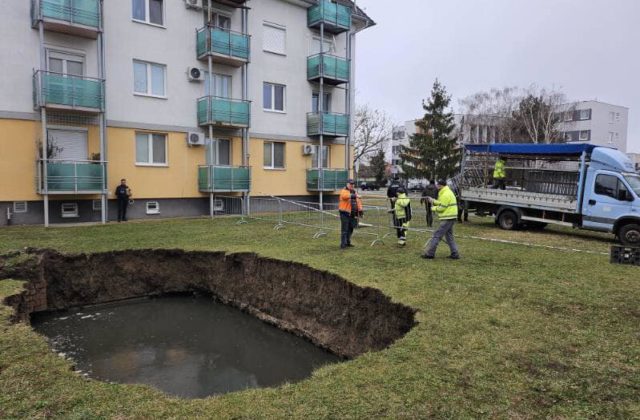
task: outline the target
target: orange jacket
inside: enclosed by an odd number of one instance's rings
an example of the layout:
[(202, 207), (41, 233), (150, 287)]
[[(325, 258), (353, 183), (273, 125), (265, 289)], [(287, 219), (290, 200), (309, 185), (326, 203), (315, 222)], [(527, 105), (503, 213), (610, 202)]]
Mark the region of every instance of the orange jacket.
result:
[[(350, 213), (352, 212), (351, 203), (351, 197), (352, 191), (346, 188), (341, 190), (339, 201), (339, 211)], [(353, 192), (356, 196), (357, 209), (358, 213), (362, 212), (363, 208), (361, 199), (354, 190)]]

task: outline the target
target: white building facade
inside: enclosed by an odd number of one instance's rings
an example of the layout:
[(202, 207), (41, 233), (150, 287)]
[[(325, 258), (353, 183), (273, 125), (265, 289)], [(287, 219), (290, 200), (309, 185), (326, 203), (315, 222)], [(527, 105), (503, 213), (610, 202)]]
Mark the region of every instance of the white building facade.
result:
[(561, 114), (561, 121), (559, 125), (559, 130), (562, 134), (565, 142), (587, 143), (602, 146), (613, 147), (625, 153), (627, 152), (627, 142), (629, 109), (622, 106), (613, 105), (597, 101), (583, 101), (564, 105)]

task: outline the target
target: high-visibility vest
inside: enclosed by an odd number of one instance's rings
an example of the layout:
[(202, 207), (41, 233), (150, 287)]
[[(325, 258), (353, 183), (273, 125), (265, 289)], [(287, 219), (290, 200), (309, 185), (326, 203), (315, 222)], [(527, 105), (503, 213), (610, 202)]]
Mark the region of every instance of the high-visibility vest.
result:
[(394, 209), (395, 213), (395, 217), (398, 219), (405, 219), (407, 216), (407, 208), (410, 204), (410, 200), (406, 194), (402, 193), (398, 194)]
[(354, 190), (353, 192), (347, 188), (345, 188), (340, 192), (339, 203), (339, 211), (343, 212), (352, 213), (351, 198), (351, 193), (356, 194), (357, 211), (360, 212), (362, 211), (362, 200), (358, 197), (356, 192)]
[(448, 186), (444, 186), (446, 187), (441, 188), (438, 194), (438, 199), (433, 202), (435, 207), (434, 209), (438, 216), (440, 220), (447, 220), (456, 219), (458, 214), (458, 210), (457, 201), (455, 196), (452, 190)]
[(494, 168), (493, 177), (495, 179), (502, 179), (506, 178), (505, 163), (504, 159), (499, 158), (496, 163)]

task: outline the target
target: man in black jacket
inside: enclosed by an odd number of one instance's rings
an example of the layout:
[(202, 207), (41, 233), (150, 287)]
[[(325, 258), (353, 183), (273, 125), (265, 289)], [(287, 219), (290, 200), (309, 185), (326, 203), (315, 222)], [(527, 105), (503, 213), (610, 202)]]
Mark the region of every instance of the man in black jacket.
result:
[(434, 199), (438, 199), (438, 189), (435, 184), (435, 181), (427, 181), (428, 183), (422, 193), (421, 198), (421, 203), (425, 204), (426, 210), (426, 221), (429, 228), (433, 227), (433, 218), (432, 205), (428, 197)]
[(126, 179), (121, 179), (121, 183), (115, 190), (115, 195), (117, 200), (118, 210), (118, 222), (127, 221), (126, 214), (127, 208), (131, 194), (131, 190), (126, 183)]

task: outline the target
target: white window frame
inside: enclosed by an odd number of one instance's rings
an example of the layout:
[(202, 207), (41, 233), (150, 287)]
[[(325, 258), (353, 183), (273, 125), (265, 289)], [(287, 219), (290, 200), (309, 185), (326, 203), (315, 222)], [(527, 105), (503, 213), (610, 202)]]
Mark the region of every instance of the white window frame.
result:
[(287, 30), (286, 26), (275, 23), (264, 21), (263, 24), (263, 36), (264, 38), (265, 28), (270, 28), (284, 31), (284, 42), (283, 51), (277, 51), (271, 50), (266, 48), (264, 40), (263, 41), (262, 48), (264, 52), (281, 56), (287, 56)]
[[(64, 218), (78, 218), (79, 216), (78, 205), (77, 203), (62, 203), (61, 206), (61, 217)], [(67, 209), (64, 208), (66, 207)]]
[(147, 201), (145, 205), (146, 213), (148, 215), (155, 215), (160, 214), (160, 206), (158, 201)]
[[(589, 139), (589, 130), (581, 130), (579, 133), (579, 141), (588, 141)], [(583, 139), (583, 133), (587, 135), (586, 136), (585, 135)]]
[[(320, 145), (313, 145), (314, 150), (314, 154), (312, 156), (312, 169), (319, 169), (319, 165), (321, 162), (320, 149)], [(326, 166), (323, 167), (323, 169), (327, 169), (331, 168), (331, 149), (330, 145), (322, 145), (326, 149), (327, 161)]]
[(102, 209), (102, 201), (100, 200), (94, 200), (96, 199), (92, 200), (92, 210), (95, 211), (101, 211)]
[(564, 122), (572, 122), (574, 117), (574, 112), (572, 111), (566, 111), (564, 114)]
[[(207, 138), (204, 143), (211, 141), (214, 146), (209, 147), (215, 147), (215, 157), (217, 162), (211, 162), (212, 166), (223, 167), (229, 167), (233, 166), (233, 142), (231, 138), (216, 137), (212, 140)], [(229, 164), (220, 164), (220, 141), (227, 141), (229, 144)], [(210, 157), (207, 158), (210, 159)]]
[(163, 23), (161, 24), (150, 22), (150, 11), (149, 0), (143, 0), (145, 4), (145, 20), (136, 19), (133, 15), (133, 0), (131, 0), (131, 18), (133, 22), (144, 24), (160, 28), (166, 29), (166, 21), (167, 17), (166, 8), (166, 0), (162, 0), (162, 19)]
[[(320, 36), (316, 35), (311, 38), (311, 43), (309, 47), (309, 54), (312, 55), (316, 54), (321, 53), (330, 54), (335, 54), (336, 50), (335, 37), (329, 39), (325, 38), (323, 43)], [(320, 43), (320, 52), (316, 53), (314, 46), (316, 43)], [(324, 43), (329, 43), (329, 51), (322, 51)]]
[[(168, 150), (168, 133), (152, 132), (146, 132), (136, 131), (134, 135), (134, 146), (135, 166), (162, 167), (169, 167)], [(153, 163), (153, 135), (160, 135), (164, 136), (165, 152), (165, 163)], [(138, 135), (145, 135), (147, 136), (149, 155), (148, 154), (149, 160), (148, 162), (139, 162), (137, 154), (137, 139)]]
[[(227, 99), (233, 98), (233, 76), (228, 74), (219, 73), (213, 72), (210, 79), (208, 70), (202, 68), (202, 73), (204, 76), (204, 80), (203, 87), (204, 85), (205, 96), (209, 96), (209, 91), (208, 87), (209, 83), (213, 83), (212, 96)], [(221, 92), (218, 92), (217, 88), (218, 86), (218, 78), (223, 79), (228, 79), (228, 96), (221, 96)]]
[(28, 202), (26, 201), (15, 201), (17, 202), (13, 202), (13, 213), (18, 214), (23, 213), (27, 213), (28, 211)]
[[(86, 55), (84, 52), (75, 50), (65, 50), (57, 48), (46, 48), (46, 65), (47, 71), (51, 71), (50, 68), (50, 58), (59, 59), (63, 61), (63, 68), (62, 75), (68, 75), (68, 71), (67, 66), (68, 61), (80, 61), (82, 64), (82, 77), (85, 77), (86, 73)], [(78, 59), (80, 60), (73, 60)]]
[[(263, 168), (269, 170), (286, 170), (286, 142), (271, 141), (267, 141), (263, 144), (271, 144), (271, 165), (269, 166), (264, 165), (264, 155), (263, 158)], [(284, 144), (283, 151), (283, 167), (278, 167), (274, 166), (275, 162), (275, 144)], [(263, 147), (263, 154), (264, 152), (264, 145)]]
[[(212, 11), (212, 21), (215, 27), (220, 29), (231, 30), (232, 24), (232, 15), (226, 12), (214, 8)], [(229, 27), (227, 28), (219, 25), (220, 17), (227, 19), (229, 22)], [(209, 22), (206, 7), (203, 9), (204, 13), (204, 23), (206, 26)]]
[[(146, 61), (137, 59), (133, 59), (132, 67), (133, 75), (133, 92), (134, 96), (140, 96), (156, 98), (161, 99), (168, 99), (167, 80), (167, 65), (159, 63), (151, 62)], [(152, 66), (162, 67), (163, 71), (163, 85), (164, 95), (159, 95), (153, 94), (152, 81), (152, 72), (151, 70)], [(136, 63), (145, 65), (146, 67), (147, 86), (146, 93), (136, 91), (135, 68)]]
[(591, 111), (590, 109), (584, 109), (579, 111), (579, 119), (582, 121), (589, 120)]
[(222, 199), (216, 198), (213, 203), (213, 210), (216, 212), (220, 212), (224, 211), (224, 202)]
[(609, 136), (608, 144), (613, 144), (614, 140), (614, 137), (615, 133), (613, 132), (608, 132), (608, 138)]
[[(331, 92), (322, 92), (325, 97), (323, 101), (323, 108), (327, 107), (327, 111), (321, 110), (320, 111), (319, 102), (319, 98), (320, 96), (318, 91), (314, 91), (312, 94), (312, 112), (323, 113), (323, 112), (330, 113), (331, 113), (332, 97), (333, 96)], [(313, 100), (314, 96), (318, 96), (318, 108), (315, 112), (313, 109)]]
[[(262, 91), (263, 99), (263, 111), (275, 113), (286, 114), (287, 110), (287, 85), (270, 82), (263, 82), (263, 93)], [(275, 86), (279, 86), (283, 87), (283, 110), (279, 110), (275, 109)], [(270, 108), (265, 108), (264, 99), (264, 89), (265, 85), (271, 85), (271, 101)]]

